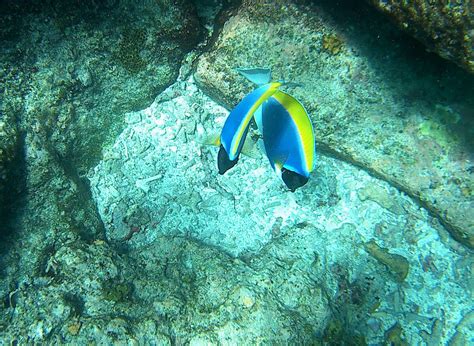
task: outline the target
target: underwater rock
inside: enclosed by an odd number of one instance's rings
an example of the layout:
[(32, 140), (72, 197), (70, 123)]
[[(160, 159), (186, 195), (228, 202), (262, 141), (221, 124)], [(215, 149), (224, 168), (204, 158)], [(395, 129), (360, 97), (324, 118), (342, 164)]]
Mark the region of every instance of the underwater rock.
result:
[(423, 331), (421, 332), (421, 336), (427, 345), (437, 345), (442, 344), (442, 337), (443, 333), (444, 325), (443, 321), (439, 319), (435, 319), (433, 323), (431, 328), (431, 332)]
[[(0, 178), (2, 182), (0, 195), (4, 196), (3, 187), (22, 183), (21, 192), (31, 191), (27, 209), (41, 211), (34, 217), (36, 224), (40, 218), (49, 230), (57, 227), (52, 224), (72, 224), (70, 228), (92, 233), (101, 232), (101, 227), (83, 175), (100, 159), (102, 146), (116, 136), (124, 125), (122, 116), (128, 111), (148, 106), (157, 94), (173, 81), (178, 74), (182, 57), (199, 41), (201, 29), (193, 6), (185, 1), (156, 1), (137, 4), (133, 2), (102, 2), (88, 1), (80, 3), (71, 1), (44, 4), (41, 0), (18, 3), (8, 2), (1, 4), (0, 28), (3, 36), (0, 80), (5, 92), (2, 107), (0, 138)], [(14, 176), (4, 171), (17, 153), (21, 153), (22, 171)], [(17, 122), (24, 135), (20, 144), (14, 131)], [(35, 212), (25, 212), (26, 219)], [(0, 200), (2, 209), (8, 204)], [(18, 179), (19, 174), (30, 176)], [(8, 142), (3, 143), (8, 133)]]
[(384, 345), (401, 346), (407, 346), (408, 344), (403, 340), (401, 336), (402, 332), (402, 328), (400, 324), (397, 322), (384, 333), (385, 340), (384, 341)]
[(410, 2), (404, 2), (393, 0), (366, 0), (381, 11), (389, 16), (397, 23), (400, 28), (409, 33), (419, 40), (426, 46), (428, 50), (435, 52), (444, 58), (452, 61), (461, 66), (472, 73), (474, 73), (474, 18), (472, 14), (473, 9), (471, 1), (441, 2), (422, 0)]
[(367, 200), (371, 200), (377, 203), (381, 206), (393, 213), (398, 215), (403, 213), (403, 207), (399, 204), (396, 203), (400, 201), (399, 200), (390, 195), (385, 189), (378, 185), (369, 185), (364, 188), (359, 190), (358, 193), (359, 198), (363, 201)]
[[(171, 328), (185, 339), (192, 333), (194, 343), (200, 340), (223, 341), (228, 334), (236, 344), (264, 335), (277, 343), (292, 340), (301, 333), (307, 338), (322, 336), (328, 328), (328, 338), (365, 340), (370, 344), (382, 344), (384, 328), (372, 328), (364, 320), (370, 316), (379, 319), (384, 327), (398, 321), (404, 326), (412, 317), (399, 314), (401, 306), (417, 305), (419, 315), (439, 317), (446, 303), (453, 308), (442, 318), (453, 328), (458, 322), (458, 313), (468, 305), (468, 294), (453, 268), (461, 257), (442, 241), (428, 214), (411, 199), (387, 183), (348, 163), (320, 154), (315, 171), (306, 186), (291, 194), (276, 176), (263, 155), (242, 156), (236, 166), (225, 175), (218, 175), (217, 160), (218, 148), (204, 145), (202, 139), (220, 131), (228, 112), (201, 91), (190, 77), (167, 88), (148, 109), (127, 114), (127, 126), (88, 177), (103, 222), (107, 243), (116, 250), (134, 256), (132, 268), (143, 268), (140, 279), (125, 281), (133, 284), (132, 302), (152, 306), (155, 315), (168, 317), (172, 324)], [(379, 256), (395, 269), (396, 280), (386, 280), (388, 274), (380, 273), (380, 266), (359, 244), (375, 237), (391, 250)], [(284, 330), (275, 341), (253, 323), (264, 318), (267, 332), (285, 323), (288, 315), (298, 329)], [(428, 255), (437, 268), (443, 268), (443, 277), (435, 277), (421, 265), (409, 267), (412, 275), (407, 275), (406, 261), (417, 263)], [(420, 331), (431, 326), (431, 320), (426, 318), (404, 335), (413, 345), (421, 342)], [(329, 333), (329, 320), (344, 321), (344, 332)], [(179, 250), (165, 247), (171, 239), (189, 244)], [(164, 287), (160, 275), (179, 286), (179, 290)], [(236, 327), (234, 313), (245, 317)], [(217, 258), (228, 258), (228, 264), (216, 263)], [(198, 259), (205, 253), (212, 253), (212, 258)], [(187, 131), (187, 121), (192, 123), (193, 131)], [(361, 201), (361, 196), (376, 202)], [(251, 128), (250, 138), (257, 136)], [(456, 282), (452, 286), (440, 283)], [(410, 237), (404, 231), (410, 229)]]
[(312, 119), (319, 150), (362, 167), (375, 176), (385, 180), (407, 194), (439, 220), (456, 240), (469, 247), (474, 248), (474, 222), (471, 215), (474, 208), (472, 168), (474, 164), (472, 156), (474, 134), (473, 99), (474, 77), (440, 58), (428, 54), (406, 41), (406, 36), (380, 16), (376, 10), (367, 5), (354, 9), (326, 1), (305, 5), (298, 1), (244, 1), (226, 22), (214, 44), (198, 60), (195, 77), (201, 88), (230, 109), (253, 87), (234, 70), (239, 67), (272, 67), (274, 79), (299, 83), (302, 87), (288, 87), (289, 92), (304, 105)]
[(409, 263), (406, 258), (400, 255), (394, 254), (389, 253), (388, 250), (381, 247), (376, 244), (374, 240), (364, 244), (366, 251), (374, 257), (378, 261), (386, 266), (388, 270), (392, 273), (394, 277), (397, 282), (402, 283), (408, 275), (409, 269)]
[[(202, 338), (214, 344), (245, 344), (264, 339), (276, 344), (308, 344), (316, 338), (306, 318), (324, 320), (327, 314), (324, 301), (318, 293), (311, 296), (311, 316), (298, 317), (289, 309), (282, 308), (272, 297), (279, 289), (278, 282), (271, 282), (273, 278), (283, 279), (287, 274), (287, 268), (277, 269), (277, 259), (267, 256), (263, 260), (276, 268), (271, 272), (257, 272), (242, 261), (236, 260), (213, 248), (185, 238), (160, 236), (156, 242), (146, 248), (118, 255), (106, 244), (100, 243), (87, 245), (77, 243), (64, 246), (52, 255), (57, 272), (44, 280), (36, 280), (20, 287), (21, 299), (16, 308), (14, 318), (7, 321), (7, 315), (0, 315), (0, 339), (5, 340), (16, 340), (22, 344), (27, 340), (41, 341), (51, 337), (59, 338), (68, 344), (83, 344), (89, 342), (100, 344), (124, 343), (133, 339), (142, 344), (158, 343), (169, 344), (169, 339), (195, 342)], [(183, 280), (181, 273), (194, 272), (193, 281)], [(304, 292), (304, 277), (300, 276), (298, 292)]]
[[(29, 179), (42, 185), (52, 184), (51, 176), (55, 176), (55, 182), (63, 188), (74, 189), (74, 185), (81, 185), (80, 178), (100, 157), (103, 144), (117, 135), (123, 125), (123, 114), (128, 111), (142, 108), (150, 104), (156, 95), (176, 78), (183, 55), (196, 44), (200, 36), (200, 27), (192, 5), (184, 1), (163, 1), (136, 4), (131, 2), (104, 2), (99, 4), (94, 1), (79, 4), (74, 1), (46, 4), (40, 1), (33, 1), (20, 4), (2, 3), (2, 33), (9, 32), (11, 26), (15, 27), (15, 34), (7, 35), (2, 42), (2, 66), (0, 78), (9, 92), (5, 93), (0, 141), (4, 141), (3, 130), (12, 134), (8, 143), (0, 143), (2, 166), (11, 159), (15, 143), (14, 125), (18, 122), (26, 134), (25, 145), (29, 147), (26, 160), (37, 161), (25, 163), (36, 168), (27, 171), (36, 176)], [(38, 191), (31, 196), (48, 198), (58, 186), (50, 186), (45, 194)], [(68, 201), (62, 200), (60, 205), (68, 209)]]
[[(341, 203), (351, 204), (353, 212), (345, 217), (344, 225), (358, 224), (370, 208), (384, 209), (378, 205), (367, 206), (359, 200), (358, 194), (339, 196), (337, 180), (331, 170), (335, 162), (321, 157), (315, 178), (310, 180), (307, 188), (298, 193), (292, 194), (287, 192), (282, 182), (273, 174), (266, 158), (258, 150), (254, 157), (242, 157), (236, 167), (223, 176), (217, 175), (215, 148), (199, 143), (209, 134), (218, 133), (228, 112), (201, 92), (191, 80), (178, 82), (164, 92), (175, 97), (156, 102), (145, 111), (130, 113), (127, 117), (129, 125), (117, 139), (113, 147), (104, 152), (104, 159), (89, 175), (92, 191), (105, 227), (105, 234), (108, 240), (135, 248), (139, 248), (151, 243), (160, 234), (178, 234), (190, 236), (236, 256), (257, 251), (275, 238), (281, 236), (286, 225), (310, 223), (320, 224), (328, 211)], [(195, 120), (190, 116), (199, 108), (207, 120), (196, 125), (195, 133), (186, 133), (186, 124)], [(392, 198), (394, 205), (403, 204), (397, 191), (384, 183), (380, 188)], [(352, 166), (350, 178), (340, 178), (340, 183), (350, 182), (353, 176), (361, 174)], [(330, 228), (350, 232), (351, 227), (342, 227), (338, 221)], [(373, 214), (373, 221), (368, 226), (372, 232), (378, 222)], [(376, 185), (373, 181), (360, 178), (360, 183), (366, 182), (368, 186)], [(250, 213), (252, 217), (241, 217)]]
[(470, 311), (464, 316), (456, 327), (456, 332), (453, 336), (449, 341), (449, 346), (460, 346), (469, 344), (472, 339), (471, 335), (474, 328), (474, 311)]
[[(69, 340), (74, 340), (76, 331), (79, 335), (84, 332), (84, 328), (88, 329), (87, 315), (100, 316), (111, 307), (111, 303), (102, 298), (101, 291), (101, 283), (118, 276), (118, 268), (123, 265), (123, 260), (109, 256), (104, 245), (97, 244), (87, 245), (76, 242), (50, 250), (44, 261), (37, 262), (34, 271), (35, 275), (25, 279), (18, 287), (21, 297), (19, 302), (15, 307), (15, 319), (1, 330), (0, 335), (1, 340), (17, 340), (20, 344), (28, 340), (43, 340), (49, 333), (62, 334)], [(7, 316), (2, 314), (0, 321), (6, 321), (3, 317)], [(80, 321), (81, 325), (76, 324)]]
[[(129, 111), (141, 109), (149, 105), (157, 95), (177, 77), (183, 55), (196, 45), (202, 32), (193, 6), (185, 1), (174, 1), (163, 0), (151, 2), (104, 2), (99, 5), (90, 0), (90, 6), (72, 1), (67, 1), (42, 7), (39, 13), (24, 13), (19, 45), (33, 48), (35, 73), (31, 76), (31, 92), (27, 93), (28, 105), (26, 115), (27, 125), (37, 122), (39, 136), (43, 137), (60, 158), (66, 159), (83, 175), (100, 157), (103, 144), (115, 137), (123, 126), (123, 114)], [(35, 35), (26, 35), (32, 31)], [(40, 36), (42, 42), (36, 42)]]
[[(197, 43), (202, 32), (193, 5), (186, 1), (150, 1), (137, 3), (132, 1), (75, 1), (47, 2), (34, 0), (21, 2), (7, 1), (0, 3), (0, 56), (0, 122), (4, 123), (0, 131), (0, 209), (14, 209), (11, 216), (0, 210), (2, 261), (2, 281), (0, 285), (0, 295), (7, 296), (19, 282), (27, 282), (36, 272), (36, 265), (44, 255), (43, 250), (53, 244), (59, 246), (66, 242), (91, 242), (103, 236), (104, 230), (84, 174), (100, 159), (103, 145), (114, 138), (124, 126), (123, 115), (127, 112), (148, 106), (160, 91), (167, 87), (177, 77), (183, 56)], [(3, 233), (9, 222), (14, 232)]]

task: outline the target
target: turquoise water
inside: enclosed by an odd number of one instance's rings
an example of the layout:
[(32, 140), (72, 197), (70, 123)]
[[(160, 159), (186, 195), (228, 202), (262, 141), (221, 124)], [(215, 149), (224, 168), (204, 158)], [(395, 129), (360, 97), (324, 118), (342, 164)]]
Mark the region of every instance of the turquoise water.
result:
[[(449, 61), (440, 57), (422, 36), (432, 31), (410, 31), (419, 24), (412, 22), (402, 31), (396, 21), (362, 1), (163, 1), (5, 2), (0, 5), (0, 102), (0, 344), (221, 344), (225, 345), (282, 344), (351, 345), (468, 345), (473, 343), (473, 144), (474, 76), (461, 58), (473, 52), (446, 46), (434, 48)], [(292, 193), (270, 166), (257, 125), (250, 123), (245, 149), (237, 164), (223, 175), (217, 174), (218, 147), (210, 143), (217, 139), (230, 112), (255, 86), (237, 72), (236, 68), (271, 67), (273, 80), (291, 82), (280, 89), (296, 98), (307, 111), (316, 139), (316, 164), (306, 184)], [(438, 28), (438, 38), (449, 33)], [(431, 13), (421, 5), (418, 13)]]

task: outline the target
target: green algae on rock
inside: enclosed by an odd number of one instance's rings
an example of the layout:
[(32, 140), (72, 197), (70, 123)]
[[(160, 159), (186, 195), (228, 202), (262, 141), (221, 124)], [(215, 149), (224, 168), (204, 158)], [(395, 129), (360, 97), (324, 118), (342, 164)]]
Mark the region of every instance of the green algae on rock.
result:
[(402, 335), (402, 329), (401, 325), (397, 322), (385, 332), (384, 337), (385, 337), (384, 344), (384, 345), (399, 346), (407, 346), (408, 344), (409, 343), (405, 342), (401, 335)]
[(333, 34), (325, 34), (322, 39), (322, 45), (323, 49), (327, 51), (331, 54), (335, 55), (341, 52), (341, 51), (343, 47), (343, 42), (337, 35)]
[(133, 285), (129, 283), (125, 282), (116, 282), (116, 280), (108, 280), (102, 284), (102, 292), (104, 299), (111, 301), (117, 302), (121, 302), (130, 301), (132, 298), (133, 289)]
[(377, 245), (375, 241), (371, 241), (364, 244), (364, 249), (378, 261), (386, 266), (389, 271), (393, 276), (397, 282), (402, 283), (408, 275), (409, 269), (409, 264), (408, 260), (404, 257), (400, 255), (396, 254), (391, 254), (388, 250)]

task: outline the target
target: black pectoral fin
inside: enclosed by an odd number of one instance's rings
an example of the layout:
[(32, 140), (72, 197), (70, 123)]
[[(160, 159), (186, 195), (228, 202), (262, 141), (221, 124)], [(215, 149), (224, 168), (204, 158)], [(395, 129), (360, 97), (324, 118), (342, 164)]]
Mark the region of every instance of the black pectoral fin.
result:
[(219, 174), (223, 174), (237, 163), (238, 159), (238, 157), (234, 160), (230, 160), (228, 155), (226, 151), (222, 145), (220, 145), (217, 162), (218, 164)]
[(295, 192), (296, 189), (304, 185), (308, 182), (309, 178), (301, 175), (288, 169), (282, 168), (282, 180), (291, 191), (291, 192)]

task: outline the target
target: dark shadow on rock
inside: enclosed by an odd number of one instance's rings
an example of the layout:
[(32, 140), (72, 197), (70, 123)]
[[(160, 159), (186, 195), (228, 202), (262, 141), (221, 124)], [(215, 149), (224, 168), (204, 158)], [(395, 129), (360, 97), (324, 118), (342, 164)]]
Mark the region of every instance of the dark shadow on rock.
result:
[[(421, 42), (403, 32), (378, 11), (363, 0), (344, 0), (334, 1), (326, 0), (318, 1), (312, 0), (311, 2), (323, 9), (336, 24), (339, 29), (350, 40), (350, 44), (358, 53), (367, 57), (371, 63), (371, 67), (382, 70), (387, 76), (387, 81), (392, 81), (395, 90), (401, 82), (406, 79), (408, 83), (407, 87), (399, 97), (414, 98), (424, 98), (429, 97), (438, 102), (458, 102), (472, 97), (474, 93), (474, 76), (470, 75), (453, 63), (440, 57), (436, 54), (428, 51)], [(426, 79), (426, 88), (412, 88), (417, 83), (412, 83), (415, 77)], [(404, 69), (404, 73), (400, 75), (400, 64)]]
[(2, 198), (0, 205), (0, 254), (7, 251), (10, 241), (14, 239), (15, 231), (18, 226), (18, 221), (21, 217), (23, 211), (26, 204), (27, 198), (26, 179), (27, 181), (26, 168), (25, 145), (25, 134), (23, 133), (19, 136), (16, 150), (15, 159), (11, 162), (7, 168), (5, 183), (3, 194), (0, 198)]

